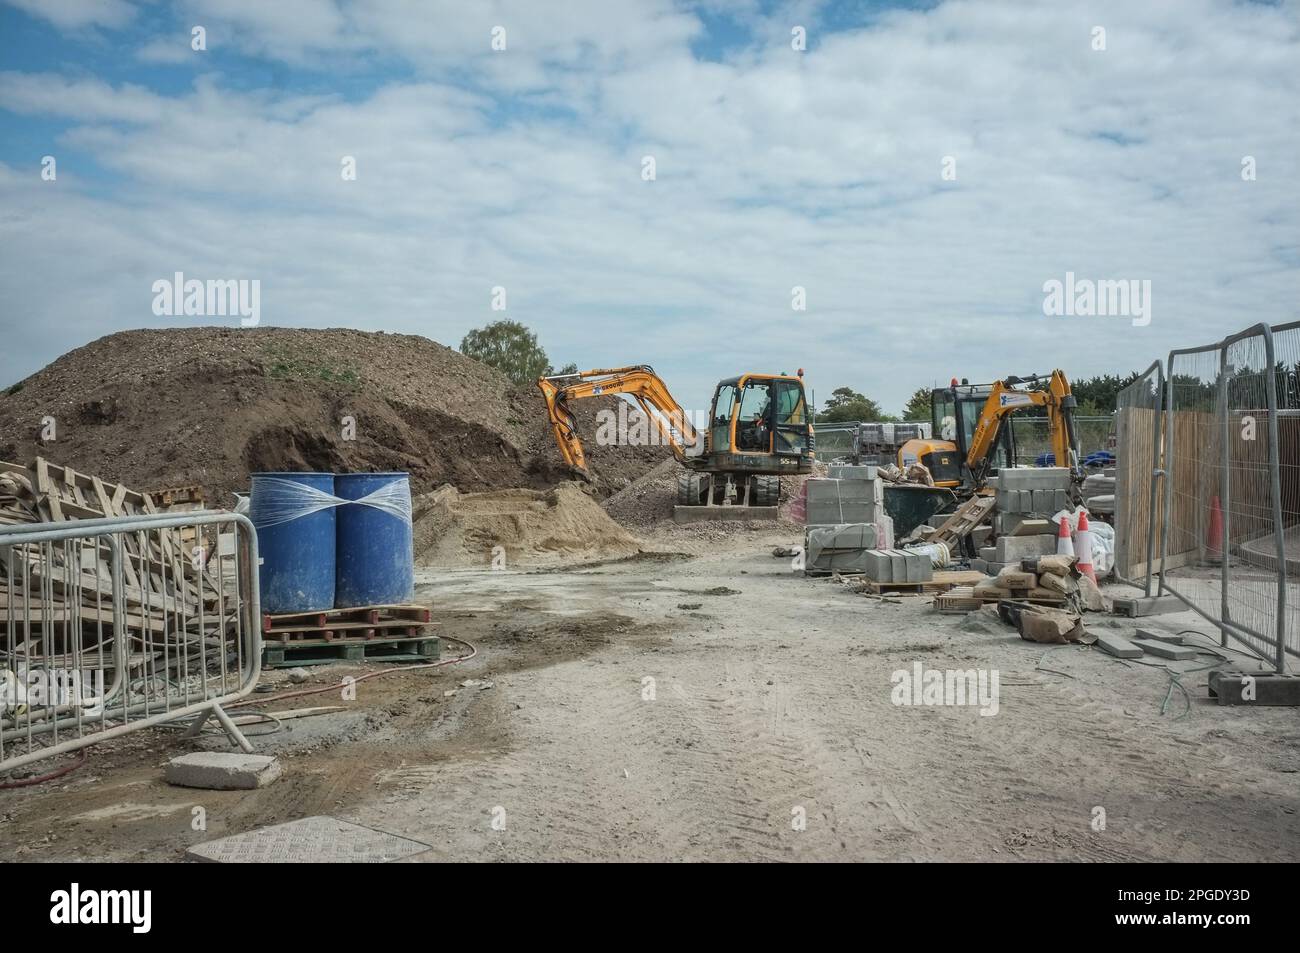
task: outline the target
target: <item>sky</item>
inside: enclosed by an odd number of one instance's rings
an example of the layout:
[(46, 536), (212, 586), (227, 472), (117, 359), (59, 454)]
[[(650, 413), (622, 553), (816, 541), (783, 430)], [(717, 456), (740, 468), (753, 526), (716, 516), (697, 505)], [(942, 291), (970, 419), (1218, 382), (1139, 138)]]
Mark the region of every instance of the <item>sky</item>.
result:
[[(173, 277), (260, 282), (260, 325), (413, 332), (455, 347), (468, 330), (507, 317), (535, 330), (555, 366), (653, 365), (686, 407), (705, 406), (716, 381), (743, 372), (804, 372), (820, 404), (836, 386), (852, 386), (897, 414), (915, 388), (1064, 369), (1073, 378), (1141, 370), (1173, 348), (1209, 343), (1252, 324), (1300, 318), (1300, 3), (1208, 0), (860, 2), (435, 0), (0, 0), (0, 387), (16, 382), (71, 348), (125, 328), (241, 323), (237, 316), (155, 315), (155, 282)], [(1136, 282), (1128, 314), (1045, 314), (1048, 286), (1080, 280)]]

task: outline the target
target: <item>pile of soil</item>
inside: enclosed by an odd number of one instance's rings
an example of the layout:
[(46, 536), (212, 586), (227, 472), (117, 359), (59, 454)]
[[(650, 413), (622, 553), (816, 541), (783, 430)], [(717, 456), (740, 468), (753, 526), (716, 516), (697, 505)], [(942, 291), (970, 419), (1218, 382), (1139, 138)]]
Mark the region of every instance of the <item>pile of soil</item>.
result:
[[(498, 371), (424, 337), (340, 329), (202, 328), (122, 331), (70, 352), (0, 395), (0, 458), (27, 465), (35, 455), (142, 491), (196, 484), (205, 488), (210, 505), (229, 506), (231, 490), (246, 491), (250, 472), (283, 470), (408, 471), (417, 494), (449, 482), (465, 492), (511, 487), (547, 488), (571, 478), (555, 447), (539, 392), (515, 386)], [(602, 497), (630, 484), (669, 454), (664, 447), (598, 446), (596, 413), (616, 406), (618, 397), (586, 399), (575, 406), (596, 494)], [(43, 418), (54, 418), (55, 440), (41, 442)], [(355, 419), (355, 435), (345, 431), (344, 418)]]
[(562, 483), (547, 491), (516, 489), (464, 494), (449, 485), (413, 500), (414, 547), (417, 564), (427, 566), (512, 568), (624, 558), (641, 552), (641, 542), (612, 520), (578, 483)]

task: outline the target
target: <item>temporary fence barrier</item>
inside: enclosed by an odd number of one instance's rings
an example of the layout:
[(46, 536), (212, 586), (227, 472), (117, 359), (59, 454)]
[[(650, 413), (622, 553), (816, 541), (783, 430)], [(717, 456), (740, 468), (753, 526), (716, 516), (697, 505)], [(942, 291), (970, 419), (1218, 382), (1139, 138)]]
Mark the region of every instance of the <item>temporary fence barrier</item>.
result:
[(231, 739), (246, 751), (253, 749), (221, 707), (250, 694), (261, 673), (261, 641), (257, 538), (252, 523), (242, 514), (203, 511), (180, 514), (105, 518), (0, 528), (0, 661), (0, 772), (145, 728), (192, 717), (195, 732), (209, 716), (215, 716)]
[[(1163, 420), (1153, 438), (1153, 396), (1162, 387), (1157, 366), (1121, 392), (1118, 424), (1117, 565), (1121, 577), (1133, 582), (1141, 575), (1150, 595), (1153, 573), (1158, 573), (1159, 593), (1171, 593), (1220, 629), (1225, 645), (1229, 636), (1284, 672), (1288, 656), (1300, 656), (1300, 322), (1273, 327), (1259, 324), (1210, 345), (1171, 351), (1163, 381)], [(1144, 472), (1159, 481), (1159, 520), (1143, 505), (1158, 488), (1141, 483)]]

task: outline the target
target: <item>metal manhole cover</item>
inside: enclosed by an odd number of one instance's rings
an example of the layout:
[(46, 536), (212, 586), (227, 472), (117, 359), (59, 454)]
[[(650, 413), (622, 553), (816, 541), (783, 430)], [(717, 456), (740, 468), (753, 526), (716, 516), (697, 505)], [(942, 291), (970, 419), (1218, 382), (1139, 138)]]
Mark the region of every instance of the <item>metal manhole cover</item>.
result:
[(429, 845), (327, 816), (315, 816), (217, 839), (191, 847), (186, 853), (187, 859), (220, 863), (386, 863), (431, 849)]

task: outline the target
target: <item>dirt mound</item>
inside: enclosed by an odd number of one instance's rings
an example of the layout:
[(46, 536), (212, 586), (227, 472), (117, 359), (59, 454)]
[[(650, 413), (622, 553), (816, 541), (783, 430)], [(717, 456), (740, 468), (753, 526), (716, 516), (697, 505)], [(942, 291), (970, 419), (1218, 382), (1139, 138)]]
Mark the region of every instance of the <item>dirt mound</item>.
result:
[[(467, 492), (514, 487), (546, 488), (569, 478), (553, 442), (540, 395), (533, 388), (519, 388), (495, 370), (423, 337), (338, 329), (240, 328), (189, 328), (121, 332), (76, 349), (0, 395), (0, 458), (28, 464), (35, 455), (142, 490), (201, 484), (214, 504), (229, 505), (230, 491), (247, 489), (249, 472), (261, 470), (409, 471), (417, 494), (448, 482)], [(598, 446), (595, 440), (597, 411), (612, 407), (619, 398), (594, 398), (576, 407), (597, 494), (603, 496), (625, 486), (662, 460), (667, 451), (659, 447)], [(41, 441), (44, 418), (54, 418), (54, 440)]]
[(444, 486), (413, 501), (416, 563), (428, 566), (488, 567), (496, 557), (501, 568), (593, 561), (631, 556), (641, 551), (641, 542), (613, 521), (578, 483), (563, 483), (548, 491), (516, 489), (462, 495), (454, 486)]

